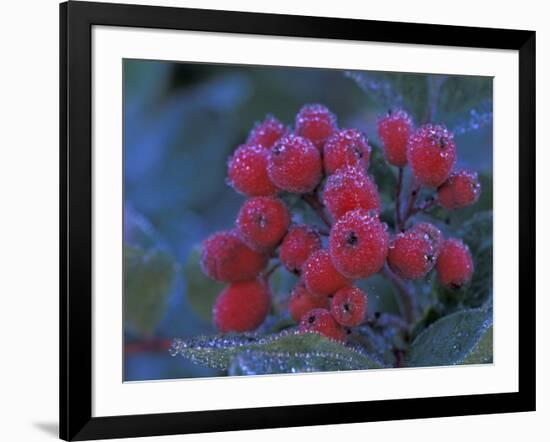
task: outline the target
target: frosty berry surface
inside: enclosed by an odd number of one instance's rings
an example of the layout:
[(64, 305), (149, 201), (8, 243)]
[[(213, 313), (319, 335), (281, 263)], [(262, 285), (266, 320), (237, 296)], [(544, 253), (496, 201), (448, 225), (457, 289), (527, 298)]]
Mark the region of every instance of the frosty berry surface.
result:
[[(125, 380), (377, 369), (439, 365), (432, 362), (434, 341), (448, 365), (492, 362), (492, 312), (492, 125), (469, 124), (477, 130), (455, 134), (452, 127), (462, 127), (476, 106), (492, 104), (491, 78), (410, 74), (294, 69), (125, 61), (125, 145)], [(452, 331), (458, 327), (473, 339), (466, 341)]]

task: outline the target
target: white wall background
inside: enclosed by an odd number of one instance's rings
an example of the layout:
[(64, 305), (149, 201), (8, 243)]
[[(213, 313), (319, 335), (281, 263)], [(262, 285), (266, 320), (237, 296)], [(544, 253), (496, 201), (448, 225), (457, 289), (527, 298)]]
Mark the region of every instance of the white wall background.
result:
[[(23, 2), (1, 2), (0, 44), (2, 59), (0, 70), (0, 411), (0, 440), (33, 442), (57, 438), (58, 373), (58, 110), (58, 0), (27, 0)], [(205, 0), (134, 0), (135, 3), (281, 13), (496, 27), (532, 29), (537, 30), (537, 145), (537, 236), (538, 240), (537, 259), (538, 346), (538, 396), (536, 413), (468, 417), (225, 433), (220, 434), (177, 436), (146, 439), (153, 441), (254, 441), (359, 439), (419, 441), (508, 440), (521, 439), (530, 434), (546, 434), (550, 415), (549, 382), (545, 372), (550, 369), (550, 354), (545, 339), (550, 337), (550, 329), (546, 314), (550, 309), (548, 280), (544, 279), (550, 264), (547, 254), (550, 246), (548, 230), (550, 175), (547, 170), (550, 164), (548, 124), (550, 113), (546, 100), (550, 99), (550, 31), (545, 3), (537, 0), (524, 0), (520, 2), (480, 2), (476, 0), (462, 0), (453, 4), (432, 0), (377, 2), (342, 0), (334, 2), (280, 0), (276, 2)]]

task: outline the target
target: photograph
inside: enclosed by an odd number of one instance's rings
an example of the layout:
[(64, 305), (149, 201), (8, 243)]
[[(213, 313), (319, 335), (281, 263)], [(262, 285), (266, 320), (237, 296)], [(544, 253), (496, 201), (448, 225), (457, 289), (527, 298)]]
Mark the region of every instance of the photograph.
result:
[(122, 59), (123, 182), (123, 382), (258, 375), (283, 375), (354, 370), (407, 369), (493, 363), (493, 77), (443, 74), (202, 63), (162, 60)]

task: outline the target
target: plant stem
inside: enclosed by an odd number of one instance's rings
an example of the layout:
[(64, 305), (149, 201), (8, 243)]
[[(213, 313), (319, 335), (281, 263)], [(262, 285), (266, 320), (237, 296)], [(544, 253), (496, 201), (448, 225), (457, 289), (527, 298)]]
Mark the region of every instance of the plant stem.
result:
[(400, 307), (401, 313), (404, 319), (410, 327), (416, 321), (417, 311), (416, 299), (414, 294), (409, 287), (401, 278), (391, 271), (391, 270), (386, 264), (382, 270), (383, 275), (392, 282), (396, 290)]
[(316, 213), (326, 226), (330, 229), (332, 224), (331, 223), (324, 210), (324, 206), (323, 205), (315, 194), (312, 193), (308, 194), (303, 194), (302, 198)]
[(328, 237), (330, 235), (330, 231), (326, 229), (322, 228), (317, 228), (317, 231), (320, 235)]
[(423, 203), (422, 204), (411, 209), (410, 217), (411, 216), (420, 212), (426, 212), (437, 204), (437, 199), (432, 197), (432, 198), (427, 200)]
[(402, 349), (393, 348), (393, 352), (395, 359), (394, 368), (398, 368), (402, 367), (405, 353)]
[(264, 279), (267, 281), (271, 276), (281, 265), (281, 263), (279, 262), (277, 262), (269, 269), (264, 273)]
[(398, 171), (398, 178), (396, 186), (395, 205), (395, 226), (396, 230), (400, 228), (401, 224), (401, 195), (403, 179), (403, 169), (401, 166)]
[(417, 197), (421, 186), (417, 183), (414, 177), (411, 177), (410, 192), (406, 210), (404, 215), (401, 220), (401, 222), (399, 226), (399, 230), (404, 231), (408, 220), (411, 215), (416, 202)]
[(403, 318), (397, 315), (390, 313), (383, 313), (377, 312), (376, 314), (367, 318), (363, 323), (365, 325), (376, 328), (377, 327), (379, 328), (394, 327), (400, 330), (407, 336), (409, 332), (409, 324), (403, 320)]
[(162, 352), (167, 351), (170, 347), (173, 340), (170, 339), (151, 338), (153, 339), (142, 340), (144, 341), (132, 342), (126, 343), (124, 349), (127, 354), (139, 353), (148, 352)]

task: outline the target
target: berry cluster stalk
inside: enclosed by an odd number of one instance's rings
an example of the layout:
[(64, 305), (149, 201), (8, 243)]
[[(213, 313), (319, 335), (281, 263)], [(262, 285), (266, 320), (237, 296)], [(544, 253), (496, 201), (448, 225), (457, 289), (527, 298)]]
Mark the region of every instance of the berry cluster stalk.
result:
[[(407, 325), (406, 329), (409, 331), (412, 324), (416, 321), (417, 315), (417, 305), (415, 295), (405, 281), (391, 271), (386, 263), (381, 272), (393, 285), (396, 291), (400, 308), (401, 315)], [(396, 225), (399, 229), (404, 230), (406, 222), (410, 216), (421, 208), (415, 207), (416, 196), (419, 190), (419, 184), (413, 183), (411, 192), (406, 212), (402, 222), (400, 203), (403, 179), (403, 168), (399, 168), (398, 180), (396, 188), (395, 215), (396, 219)], [(332, 223), (326, 214), (324, 206), (315, 192), (304, 194), (302, 198), (314, 211), (320, 219), (330, 230)], [(266, 279), (272, 273), (273, 269), (266, 274)]]

